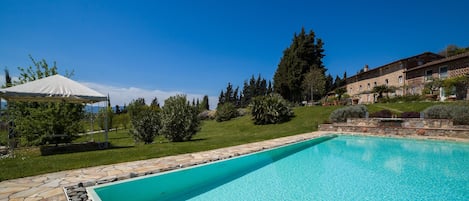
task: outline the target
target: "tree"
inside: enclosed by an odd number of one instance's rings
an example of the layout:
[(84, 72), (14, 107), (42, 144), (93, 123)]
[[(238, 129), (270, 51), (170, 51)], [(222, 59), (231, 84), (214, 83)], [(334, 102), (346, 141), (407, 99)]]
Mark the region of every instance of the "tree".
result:
[(204, 95), (203, 99), (200, 105), (201, 105), (201, 109), (202, 111), (207, 110), (209, 110), (209, 99), (207, 95)]
[(133, 127), (130, 131), (131, 136), (137, 141), (142, 141), (146, 144), (149, 144), (153, 142), (155, 137), (158, 135), (161, 128), (161, 119), (158, 111), (156, 107), (148, 106), (144, 106), (140, 112), (140, 113), (132, 117), (132, 127)]
[(340, 101), (344, 93), (345, 94), (347, 91), (345, 87), (342, 87), (335, 89), (334, 93), (335, 92), (338, 96), (338, 100)]
[[(114, 115), (111, 107), (107, 107), (105, 108), (101, 108), (98, 112), (98, 116), (97, 120), (99, 127), (103, 130), (113, 128), (113, 121)], [(107, 119), (107, 126), (105, 123)]]
[(322, 70), (323, 75), (326, 70), (321, 59), (324, 57), (323, 43), (321, 39), (316, 39), (315, 33), (311, 30), (307, 35), (303, 27), (299, 35), (294, 35), (292, 43), (284, 52), (274, 76), (274, 92), (278, 93), (288, 100), (294, 102), (302, 102), (304, 87), (303, 83), (305, 75), (309, 72), (312, 67), (316, 67)]
[(442, 81), (441, 86), (442, 86), (444, 90), (446, 95), (455, 95), (457, 99), (462, 100), (466, 98), (468, 89), (469, 89), (469, 75), (465, 75), (467, 76), (460, 76), (456, 77), (448, 78)]
[[(15, 132), (26, 139), (28, 144), (33, 145), (45, 144), (49, 143), (70, 142), (76, 134), (84, 130), (80, 122), (83, 118), (85, 113), (83, 105), (63, 102), (58, 103), (30, 102), (11, 102), (10, 100), (7, 110), (8, 115), (13, 119)], [(55, 62), (51, 68), (46, 61), (47, 60), (35, 61), (30, 54), (30, 58), (34, 67), (30, 66), (28, 68), (18, 67), (20, 74), (17, 81), (11, 83), (11, 78), (6, 80), (11, 84), (11, 86), (24, 83), (57, 74), (59, 72)], [(65, 136), (58, 139), (53, 137), (57, 135)], [(71, 77), (73, 73), (66, 73), (67, 77)]]
[(326, 83), (325, 81), (326, 85), (325, 83), (326, 92), (329, 92), (335, 89), (334, 88), (333, 78), (331, 74), (328, 74), (326, 77)]
[(220, 92), (219, 98), (218, 105), (223, 104), (226, 102), (225, 94), (223, 90)]
[(453, 56), (459, 54), (466, 53), (464, 52), (469, 52), (469, 47), (463, 48), (456, 45), (448, 45), (445, 49), (439, 52), (439, 55), (447, 57)]
[(123, 111), (120, 110), (120, 106), (119, 105), (115, 105), (115, 114), (119, 114)]
[(178, 142), (190, 140), (200, 129), (200, 121), (198, 117), (198, 110), (193, 106), (189, 105), (185, 95), (178, 95), (170, 97), (166, 100), (161, 113), (161, 122), (162, 126), (160, 132), (164, 137), (173, 142)]
[(144, 108), (146, 106), (144, 98), (138, 98), (136, 99), (131, 101), (127, 107), (126, 108), (131, 118), (134, 116), (138, 115)]
[(344, 72), (342, 80), (342, 84), (341, 87), (344, 86), (346, 86), (347, 82), (347, 73), (345, 70)]
[(7, 88), (13, 86), (12, 80), (10, 74), (9, 75), (9, 71), (6, 67), (4, 71), (5, 73), (5, 86), (4, 84), (3, 88)]
[(159, 109), (160, 107), (160, 105), (156, 96), (151, 102), (150, 107), (152, 107), (154, 109)]
[(115, 115), (113, 118), (113, 124), (117, 129), (120, 126), (124, 128), (125, 129), (129, 128), (130, 121), (130, 117), (128, 113), (122, 113)]
[(267, 90), (267, 94), (266, 95), (273, 93), (273, 90), (271, 81), (269, 79)]
[(395, 91), (396, 90), (392, 87), (389, 87), (385, 85), (377, 85), (379, 86), (375, 86), (372, 91), (373, 93), (377, 93), (378, 95), (378, 99), (379, 101), (382, 97), (383, 99), (383, 94), (386, 93), (391, 93)]
[(247, 107), (250, 103), (253, 98), (259, 96), (263, 96), (269, 94), (273, 92), (272, 84), (269, 80), (269, 82), (259, 74), (256, 80), (253, 74), (248, 82), (246, 79), (244, 82), (243, 90), (241, 91), (239, 100), (240, 102), (240, 107)]
[(304, 93), (310, 96), (311, 103), (312, 101), (313, 103), (315, 91), (317, 94), (316, 96), (320, 96), (324, 95), (326, 82), (324, 74), (321, 69), (314, 67), (307, 73), (306, 74), (303, 83)]
[(236, 87), (236, 89), (233, 89), (233, 85), (230, 83), (227, 84), (226, 91), (224, 91), (222, 90), (220, 94), (219, 99), (218, 105), (221, 105), (225, 103), (232, 103), (237, 107), (241, 106), (240, 105), (240, 104), (239, 87)]
[(334, 86), (333, 84), (334, 88), (335, 89), (342, 86), (343, 84), (342, 85), (342, 80), (337, 74), (336, 77), (334, 81)]

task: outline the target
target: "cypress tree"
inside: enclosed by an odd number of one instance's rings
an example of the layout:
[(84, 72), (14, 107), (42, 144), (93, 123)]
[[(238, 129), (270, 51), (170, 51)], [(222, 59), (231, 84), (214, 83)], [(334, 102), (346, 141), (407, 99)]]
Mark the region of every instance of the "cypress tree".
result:
[(310, 71), (311, 67), (315, 66), (323, 71), (324, 74), (326, 70), (322, 62), (322, 58), (324, 57), (323, 43), (321, 39), (315, 39), (315, 33), (311, 30), (307, 35), (303, 27), (301, 31), (298, 35), (295, 33), (291, 44), (284, 52), (274, 76), (274, 91), (282, 95), (286, 99), (293, 102), (302, 102), (304, 88), (302, 85), (304, 79), (304, 75)]
[(269, 79), (267, 90), (267, 95), (270, 94), (274, 93), (273, 92), (272, 84), (270, 80)]
[(244, 81), (243, 91), (241, 92), (242, 96), (241, 101), (241, 105), (242, 107), (246, 107), (249, 103), (252, 97), (252, 94), (250, 86), (247, 81)]
[(346, 78), (347, 80), (347, 75), (346, 71), (344, 71), (343, 78), (342, 77), (343, 83), (342, 82), (343, 85), (341, 86), (345, 86), (347, 83)]
[(330, 74), (329, 73), (326, 77), (326, 93), (331, 91), (334, 90), (333, 79), (332, 75)]
[(218, 105), (221, 105), (225, 103), (225, 94), (223, 90), (220, 92), (219, 98)]
[(207, 95), (204, 95), (203, 99), (201, 103), (202, 110), (209, 110), (209, 99)]

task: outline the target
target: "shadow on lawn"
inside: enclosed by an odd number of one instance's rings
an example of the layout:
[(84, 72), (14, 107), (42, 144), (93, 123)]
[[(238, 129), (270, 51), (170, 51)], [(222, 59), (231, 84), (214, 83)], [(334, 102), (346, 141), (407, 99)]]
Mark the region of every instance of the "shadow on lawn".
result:
[[(80, 152), (84, 152), (100, 150), (104, 150), (105, 148), (104, 143), (88, 142), (86, 143), (82, 143), (62, 144), (57, 146), (55, 145), (44, 145), (40, 147), (40, 151), (42, 156), (61, 154), (75, 153)], [(113, 146), (113, 145), (109, 143), (109, 147), (105, 149), (112, 149), (129, 148), (134, 146)]]

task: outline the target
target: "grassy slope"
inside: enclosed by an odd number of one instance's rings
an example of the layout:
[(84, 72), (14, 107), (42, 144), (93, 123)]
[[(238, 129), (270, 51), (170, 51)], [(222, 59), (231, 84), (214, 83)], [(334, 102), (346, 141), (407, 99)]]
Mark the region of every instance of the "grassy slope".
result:
[[(38, 147), (28, 148), (23, 148), (16, 150), (16, 158), (0, 159), (0, 181), (10, 179), (64, 170), (130, 161), (139, 160), (178, 154), (201, 151), (259, 141), (292, 135), (313, 131), (317, 130), (317, 125), (324, 122), (332, 111), (339, 107), (303, 107), (293, 109), (296, 116), (290, 121), (282, 124), (257, 126), (252, 123), (249, 116), (242, 117), (226, 122), (219, 123), (214, 121), (204, 121), (200, 132), (190, 142), (172, 143), (168, 142), (161, 137), (156, 139), (154, 144), (145, 145), (141, 144), (135, 144), (128, 134), (128, 130), (124, 130), (109, 133), (110, 141), (114, 147), (113, 149), (42, 156)], [(428, 102), (416, 102), (412, 103), (395, 103), (375, 104), (367, 106), (370, 113), (372, 113), (386, 108), (392, 111), (421, 111), (429, 106), (442, 103)], [(95, 141), (102, 141), (102, 135), (97, 135), (91, 136), (87, 136), (77, 139), (76, 142), (83, 142), (88, 141), (93, 137)]]
[(367, 105), (368, 110), (370, 114), (381, 110), (387, 109), (394, 113), (411, 112), (409, 111), (419, 112), (423, 111), (425, 109), (430, 106), (438, 104), (443, 104), (439, 102), (414, 102), (412, 103), (380, 103)]
[[(159, 137), (154, 144), (145, 145), (139, 144), (135, 145), (133, 141), (128, 135), (128, 131), (124, 130), (110, 133), (110, 141), (115, 147), (113, 149), (41, 156), (39, 148), (24, 148), (16, 150), (16, 158), (0, 159), (0, 180), (10, 179), (64, 170), (130, 161), (201, 151), (270, 139), (313, 131), (317, 130), (317, 124), (323, 122), (336, 107), (305, 107), (294, 109), (295, 117), (290, 121), (282, 124), (272, 125), (257, 126), (252, 123), (249, 116), (242, 117), (226, 122), (219, 123), (214, 121), (204, 121), (201, 130), (192, 141), (177, 143), (170, 143)], [(89, 140), (92, 137), (88, 136), (77, 140), (77, 142)], [(101, 135), (95, 135), (94, 140), (100, 140)]]

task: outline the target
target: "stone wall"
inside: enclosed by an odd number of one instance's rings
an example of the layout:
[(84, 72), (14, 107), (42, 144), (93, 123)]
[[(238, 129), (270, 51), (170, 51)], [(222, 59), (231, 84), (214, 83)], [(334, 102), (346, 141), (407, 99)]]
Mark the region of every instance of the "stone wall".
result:
[(346, 124), (350, 125), (365, 126), (371, 126), (375, 127), (384, 126), (385, 122), (397, 122), (401, 125), (398, 127), (409, 128), (453, 128), (453, 124), (452, 120), (446, 119), (431, 119), (409, 118), (348, 118)]
[(353, 118), (351, 119), (347, 119), (347, 123), (320, 124), (319, 131), (344, 132), (368, 133), (382, 135), (411, 135), (434, 136), (441, 136), (463, 138), (469, 138), (469, 126), (454, 126), (452, 120), (442, 119), (417, 119), (419, 118), (412, 119), (390, 118)]

